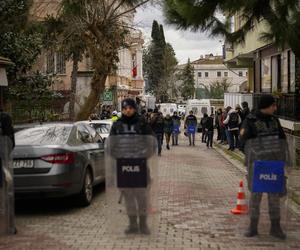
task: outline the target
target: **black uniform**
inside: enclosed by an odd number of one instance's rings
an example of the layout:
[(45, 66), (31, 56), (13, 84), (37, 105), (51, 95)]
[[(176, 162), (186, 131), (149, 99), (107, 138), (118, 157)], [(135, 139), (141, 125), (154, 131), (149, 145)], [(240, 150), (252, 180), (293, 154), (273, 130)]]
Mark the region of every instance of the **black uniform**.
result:
[(140, 116), (136, 114), (132, 117), (125, 117), (124, 115), (117, 121), (113, 124), (110, 134), (111, 135), (128, 134), (128, 132), (131, 132), (135, 134), (149, 135), (153, 135), (153, 131), (147, 122), (144, 117)]
[[(260, 205), (262, 198), (262, 193), (258, 193), (252, 192), (253, 170), (254, 160), (251, 151), (255, 148), (256, 152), (261, 152), (263, 149), (261, 142), (267, 145), (267, 149), (266, 153), (262, 152), (262, 155), (271, 155), (272, 160), (286, 160), (285, 149), (287, 152), (286, 141), (286, 137), (278, 119), (274, 116), (264, 114), (259, 111), (254, 114), (250, 113), (243, 123), (240, 134), (241, 145), (240, 145), (245, 154), (247, 168), (248, 188), (251, 193), (250, 200), (250, 217), (251, 221), (249, 229), (245, 236), (251, 237), (257, 235), (257, 227), (259, 219), (260, 209)], [(271, 221), (271, 234), (280, 238), (285, 238), (285, 235), (282, 231), (280, 225), (280, 199), (283, 194), (277, 193), (268, 193), (269, 213)], [(283, 150), (278, 150), (279, 153), (273, 151), (277, 142)], [(250, 151), (247, 145), (251, 142), (255, 142), (250, 147)], [(268, 150), (268, 144), (270, 147)]]
[(12, 120), (9, 114), (0, 111), (0, 135), (4, 136), (8, 136), (11, 140), (13, 144), (13, 148), (15, 146), (14, 129), (12, 124)]
[(213, 147), (212, 143), (213, 145), (214, 128), (214, 121), (213, 117), (207, 117), (207, 122), (206, 120), (205, 128), (207, 136), (207, 147), (211, 147), (211, 148)]
[[(150, 233), (149, 229), (147, 225), (147, 216), (148, 198), (146, 189), (131, 189), (129, 190), (125, 189), (121, 189), (121, 194), (124, 198), (127, 212), (129, 219), (129, 226), (125, 233), (137, 233), (138, 229), (137, 216), (139, 216), (139, 220), (140, 232), (146, 234)], [(117, 121), (113, 124), (110, 135), (126, 135), (130, 134), (135, 135), (154, 135), (151, 128), (145, 119), (137, 114), (133, 115), (135, 116), (129, 117), (125, 117), (124, 115)], [(150, 180), (147, 181), (150, 183)]]

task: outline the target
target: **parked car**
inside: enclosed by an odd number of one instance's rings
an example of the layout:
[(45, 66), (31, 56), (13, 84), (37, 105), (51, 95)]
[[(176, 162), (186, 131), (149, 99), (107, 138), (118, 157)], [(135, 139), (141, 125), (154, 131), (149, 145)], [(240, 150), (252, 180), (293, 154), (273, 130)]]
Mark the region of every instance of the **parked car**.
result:
[(76, 195), (81, 205), (90, 205), (93, 195), (93, 186), (102, 182), (105, 180), (104, 150), (104, 144), (100, 135), (91, 127), (83, 123), (70, 124), (64, 123), (57, 123), (55, 124), (46, 124), (35, 127), (22, 130), (15, 134), (16, 146), (13, 152), (13, 161), (16, 197), (28, 195), (41, 195), (47, 197), (62, 197), (72, 195)]
[(113, 123), (114, 122), (110, 119), (106, 119), (108, 120), (99, 120), (83, 121), (82, 123), (88, 124), (94, 128), (100, 135), (104, 140), (109, 136)]

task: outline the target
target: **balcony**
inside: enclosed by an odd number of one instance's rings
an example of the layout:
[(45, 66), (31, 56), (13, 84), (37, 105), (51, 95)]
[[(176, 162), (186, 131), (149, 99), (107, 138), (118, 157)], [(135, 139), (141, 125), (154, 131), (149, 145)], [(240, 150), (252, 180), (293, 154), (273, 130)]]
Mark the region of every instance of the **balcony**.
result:
[[(276, 97), (276, 100), (278, 108), (276, 115), (280, 118), (287, 120), (296, 121), (300, 121), (300, 95), (298, 94), (281, 94), (280, 97)], [(260, 99), (263, 94), (259, 93), (255, 93), (253, 96), (253, 106), (255, 109), (259, 106), (258, 105)]]

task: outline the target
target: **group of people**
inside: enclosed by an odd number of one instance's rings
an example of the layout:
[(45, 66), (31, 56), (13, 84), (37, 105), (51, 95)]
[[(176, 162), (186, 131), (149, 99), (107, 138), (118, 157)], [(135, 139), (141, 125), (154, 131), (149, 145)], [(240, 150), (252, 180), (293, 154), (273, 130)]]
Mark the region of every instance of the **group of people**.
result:
[(228, 150), (234, 151), (236, 149), (240, 149), (239, 135), (243, 122), (250, 113), (250, 110), (247, 102), (243, 102), (241, 107), (238, 103), (235, 108), (229, 106), (224, 109), (226, 110), (218, 109), (215, 119), (215, 126), (217, 130), (217, 141), (222, 144), (229, 144)]
[(181, 122), (181, 118), (179, 117), (177, 112), (174, 112), (172, 116), (169, 114), (164, 117), (162, 113), (160, 112), (158, 108), (155, 108), (153, 112), (149, 113), (144, 113), (145, 120), (149, 123), (151, 127), (157, 138), (158, 146), (158, 153), (159, 157), (161, 155), (164, 138), (165, 136), (166, 145), (166, 149), (170, 151), (170, 144), (172, 138), (172, 145), (177, 147), (178, 143), (178, 138), (180, 131)]

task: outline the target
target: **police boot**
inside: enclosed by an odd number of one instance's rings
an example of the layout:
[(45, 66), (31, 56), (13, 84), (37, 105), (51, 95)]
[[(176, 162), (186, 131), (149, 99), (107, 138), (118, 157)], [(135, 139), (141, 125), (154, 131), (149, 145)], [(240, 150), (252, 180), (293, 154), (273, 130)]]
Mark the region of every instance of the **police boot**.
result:
[(151, 233), (149, 228), (147, 224), (147, 216), (141, 216), (139, 217), (140, 233), (143, 234), (149, 235)]
[(271, 224), (270, 235), (272, 235), (272, 236), (283, 240), (286, 239), (286, 235), (283, 231), (280, 224), (280, 219), (275, 219), (277, 220), (271, 220)]
[(253, 237), (257, 235), (258, 235), (258, 229), (257, 231), (258, 223), (258, 219), (254, 218), (256, 219), (251, 219), (250, 221), (250, 225), (248, 229), (247, 230), (244, 235), (246, 236), (244, 237)]
[(125, 230), (125, 234), (134, 234), (138, 232), (137, 216), (129, 216), (129, 225), (127, 229)]

